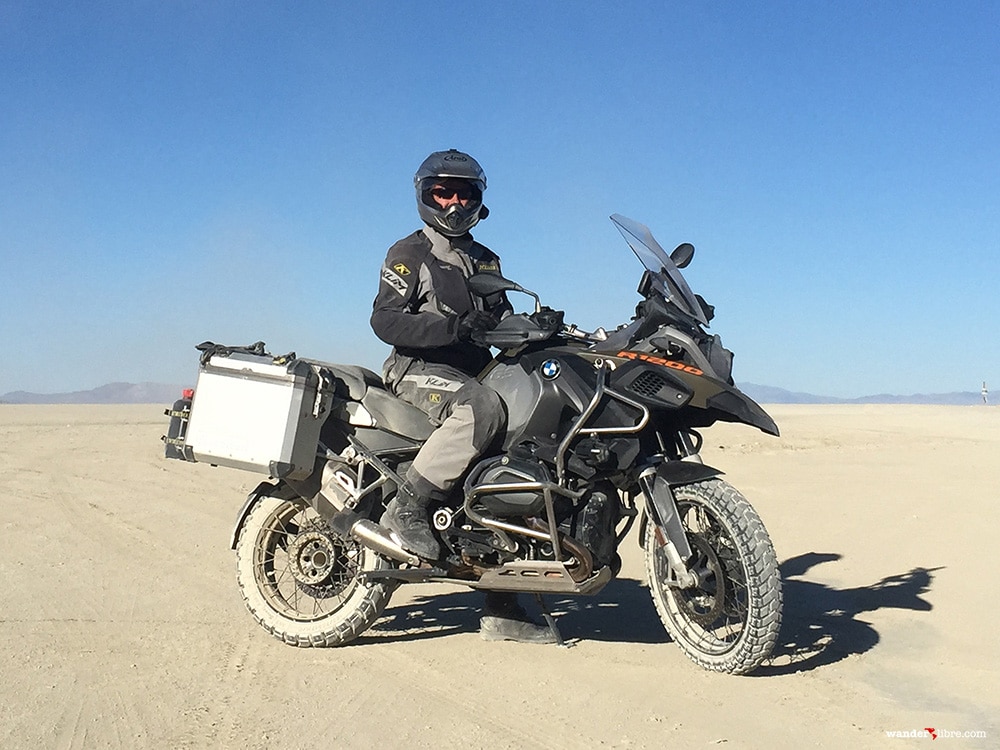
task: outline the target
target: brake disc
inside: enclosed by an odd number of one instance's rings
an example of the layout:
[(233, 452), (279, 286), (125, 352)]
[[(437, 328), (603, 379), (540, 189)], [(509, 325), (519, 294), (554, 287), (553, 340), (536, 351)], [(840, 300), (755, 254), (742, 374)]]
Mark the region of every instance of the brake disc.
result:
[(314, 529), (302, 532), (294, 538), (288, 548), (289, 563), (290, 571), (299, 589), (314, 598), (321, 599), (333, 597), (345, 589), (353, 581), (358, 552), (356, 548), (346, 546), (330, 534)]
[(716, 552), (703, 536), (696, 534), (688, 534), (688, 540), (694, 554), (691, 569), (698, 575), (699, 585), (690, 589), (674, 588), (674, 597), (691, 621), (703, 626), (711, 624), (723, 613), (726, 593), (726, 580), (724, 568)]

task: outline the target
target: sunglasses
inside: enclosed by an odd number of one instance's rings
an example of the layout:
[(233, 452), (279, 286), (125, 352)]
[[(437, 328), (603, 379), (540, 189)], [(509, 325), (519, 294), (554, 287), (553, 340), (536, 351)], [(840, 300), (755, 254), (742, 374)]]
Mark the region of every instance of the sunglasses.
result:
[(470, 186), (452, 187), (438, 186), (434, 187), (430, 191), (431, 195), (442, 200), (449, 200), (453, 197), (457, 197), (460, 200), (471, 200), (476, 197), (477, 191)]

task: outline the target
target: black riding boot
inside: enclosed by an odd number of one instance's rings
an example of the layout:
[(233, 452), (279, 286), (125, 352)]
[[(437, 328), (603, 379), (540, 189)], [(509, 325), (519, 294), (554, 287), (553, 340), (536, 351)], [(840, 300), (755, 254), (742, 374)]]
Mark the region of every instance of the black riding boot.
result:
[(535, 623), (519, 603), (517, 594), (509, 592), (486, 591), (486, 601), (483, 615), (480, 621), (480, 633), (482, 638), (489, 641), (510, 640), (526, 643), (548, 644), (557, 642), (556, 637), (548, 626)]
[(408, 483), (404, 483), (386, 509), (381, 519), (381, 524), (399, 537), (403, 546), (417, 555), (428, 560), (437, 560), (441, 554), (441, 546), (430, 527), (428, 513), (429, 498), (416, 494)]

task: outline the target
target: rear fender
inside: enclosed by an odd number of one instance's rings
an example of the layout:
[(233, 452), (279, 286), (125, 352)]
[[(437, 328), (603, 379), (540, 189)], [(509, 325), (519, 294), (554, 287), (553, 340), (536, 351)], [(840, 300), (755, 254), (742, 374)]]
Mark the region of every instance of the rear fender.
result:
[(230, 548), (235, 550), (239, 536), (247, 518), (257, 503), (264, 497), (277, 497), (283, 499), (291, 499), (299, 495), (288, 484), (283, 481), (275, 483), (264, 481), (259, 484), (248, 496), (240, 510), (231, 536)]
[(306, 478), (299, 480), (287, 478), (273, 482), (263, 481), (250, 493), (238, 514), (237, 519), (231, 538), (231, 549), (235, 549), (238, 538), (246, 519), (257, 502), (263, 497), (274, 497), (285, 500), (299, 498), (308, 500), (321, 515), (328, 516), (335, 512), (337, 508), (330, 508), (328, 504), (321, 505), (322, 496), (320, 492), (324, 468), (327, 462), (322, 456), (317, 456), (313, 472)]

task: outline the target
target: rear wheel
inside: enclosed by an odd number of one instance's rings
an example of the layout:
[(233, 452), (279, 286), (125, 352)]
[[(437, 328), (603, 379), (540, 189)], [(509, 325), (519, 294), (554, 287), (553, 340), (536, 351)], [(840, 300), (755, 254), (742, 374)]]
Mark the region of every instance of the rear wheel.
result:
[(693, 553), (691, 568), (698, 573), (700, 582), (696, 587), (686, 589), (678, 587), (664, 552), (662, 538), (653, 523), (647, 525), (645, 540), (646, 566), (653, 602), (667, 631), (688, 657), (706, 669), (737, 674), (747, 673), (759, 666), (771, 653), (778, 637), (782, 610), (780, 575), (773, 546), (760, 518), (740, 492), (726, 482), (715, 479), (673, 488), (676, 504)]
[(373, 624), (385, 609), (392, 591), (390, 583), (365, 581), (362, 573), (389, 567), (388, 562), (354, 540), (343, 540), (335, 535), (318, 513), (303, 501), (263, 497), (248, 516), (242, 529), (236, 548), (238, 580), (246, 607), (263, 628), (284, 642), (301, 647), (337, 646), (351, 641)]

